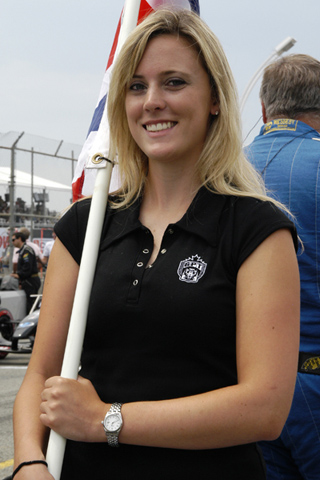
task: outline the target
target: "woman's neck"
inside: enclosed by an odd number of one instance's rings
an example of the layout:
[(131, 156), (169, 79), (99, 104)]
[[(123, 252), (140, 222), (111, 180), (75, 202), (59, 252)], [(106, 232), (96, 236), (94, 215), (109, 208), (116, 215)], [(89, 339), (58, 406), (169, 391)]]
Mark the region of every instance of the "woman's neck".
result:
[(186, 207), (187, 209), (198, 190), (201, 182), (197, 180), (194, 174), (194, 171), (190, 172), (184, 170), (182, 171), (171, 169), (149, 169), (149, 171), (145, 186), (143, 202), (145, 206), (149, 206), (154, 211), (163, 212), (163, 213)]

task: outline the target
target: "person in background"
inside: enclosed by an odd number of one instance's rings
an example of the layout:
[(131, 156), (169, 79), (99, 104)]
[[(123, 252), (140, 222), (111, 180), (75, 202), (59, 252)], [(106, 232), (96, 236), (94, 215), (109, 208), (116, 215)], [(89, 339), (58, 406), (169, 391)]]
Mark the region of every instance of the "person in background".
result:
[(56, 239), (49, 262), (36, 340), (29, 366), (14, 406), (15, 480), (53, 480), (44, 463), (47, 429), (51, 428), (68, 439), (60, 480), (76, 478), (101, 480), (106, 478), (150, 480), (202, 479), (261, 480), (265, 478), (264, 462), (255, 442), (277, 438), (289, 413), (295, 382), (299, 335), (299, 282), (296, 256), (297, 238), (294, 225), (266, 194), (257, 174), (243, 154), (240, 117), (234, 80), (220, 43), (200, 17), (188, 11), (159, 10), (146, 18), (127, 39), (114, 66), (108, 98), (108, 112), (111, 142), (109, 159), (118, 159), (122, 182), (121, 188), (111, 196), (105, 218), (91, 296), (79, 378), (74, 380), (59, 377), (91, 200), (87, 198), (74, 204), (55, 225)]
[(38, 273), (37, 260), (34, 250), (30, 246), (26, 244), (26, 240), (24, 234), (21, 232), (15, 232), (12, 236), (12, 242), (15, 247), (18, 248), (18, 253), (17, 272), (11, 274), (11, 276), (18, 279), (21, 287), (25, 292), (27, 297), (27, 312), (29, 312), (34, 302), (34, 298), (30, 295), (37, 294), (41, 283)]
[[(3, 271), (4, 275), (10, 274), (9, 270), (11, 253), (10, 250), (10, 241), (9, 239), (11, 235), (11, 230), (9, 227), (7, 230), (7, 241), (5, 249), (2, 257), (0, 257), (0, 264), (2, 268), (2, 273)], [(12, 233), (13, 233), (19, 230), (14, 228)], [(14, 248), (14, 252), (15, 251), (19, 250)], [(17, 263), (18, 258), (18, 256), (16, 261)], [(14, 273), (14, 271), (10, 273)]]
[(47, 242), (46, 243), (44, 248), (42, 262), (44, 266), (47, 266), (49, 258), (50, 255), (56, 238), (56, 235), (54, 231), (52, 233), (52, 237), (53, 239)]
[(262, 444), (263, 453), (267, 463), (268, 480), (282, 479), (287, 480), (295, 479), (316, 480), (320, 478), (320, 311), (320, 259), (319, 255), (320, 197), (320, 61), (307, 55), (293, 54), (282, 58), (265, 68), (260, 91), (260, 95), (264, 125), (260, 133), (247, 149), (248, 157), (261, 174), (271, 195), (288, 207), (294, 216), (298, 232), (303, 244), (303, 250), (298, 255), (301, 283), (301, 328), (299, 361), (295, 392), (291, 411), (280, 437), (275, 441)]
[[(36, 243), (29, 240), (30, 234), (30, 233), (29, 229), (25, 227), (21, 227), (19, 231), (23, 234), (26, 240), (26, 244), (31, 247), (34, 251), (36, 256), (38, 266), (38, 270), (39, 269), (44, 265), (40, 248)], [(17, 249), (14, 249), (12, 260), (13, 264), (13, 272), (15, 273), (17, 269), (18, 257), (18, 253)]]

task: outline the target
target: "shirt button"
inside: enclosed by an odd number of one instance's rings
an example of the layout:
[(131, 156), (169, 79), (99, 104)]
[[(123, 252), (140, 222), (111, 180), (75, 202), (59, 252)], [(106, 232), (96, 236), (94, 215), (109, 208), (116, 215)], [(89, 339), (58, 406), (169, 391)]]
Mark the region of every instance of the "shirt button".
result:
[(164, 254), (168, 251), (166, 249), (162, 249), (161, 252), (161, 254)]
[(174, 232), (175, 231), (171, 228), (169, 228), (168, 231), (169, 234), (173, 234)]
[(133, 281), (133, 285), (136, 286), (138, 284), (138, 280), (137, 279)]
[(149, 253), (149, 249), (144, 249), (143, 252), (144, 254), (148, 254)]
[(143, 266), (143, 262), (139, 262), (137, 265), (138, 267), (142, 267)]

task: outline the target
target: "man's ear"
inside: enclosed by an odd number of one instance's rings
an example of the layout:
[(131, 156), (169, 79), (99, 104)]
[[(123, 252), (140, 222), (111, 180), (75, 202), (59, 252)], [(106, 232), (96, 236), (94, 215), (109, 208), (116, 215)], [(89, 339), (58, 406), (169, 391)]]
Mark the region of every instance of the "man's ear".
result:
[(267, 121), (266, 110), (264, 103), (262, 102), (261, 101), (262, 112), (262, 116), (264, 124), (265, 123), (267, 123), (268, 119)]

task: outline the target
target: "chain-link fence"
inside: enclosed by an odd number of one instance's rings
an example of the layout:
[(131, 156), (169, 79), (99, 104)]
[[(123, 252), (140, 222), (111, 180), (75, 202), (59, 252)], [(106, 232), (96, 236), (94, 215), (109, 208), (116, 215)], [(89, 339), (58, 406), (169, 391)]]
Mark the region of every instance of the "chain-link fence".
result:
[(42, 251), (46, 241), (51, 239), (52, 228), (60, 214), (71, 202), (72, 195), (71, 190), (71, 184), (77, 159), (82, 146), (20, 132), (9, 132), (0, 135), (0, 259), (9, 246), (10, 233), (15, 229), (26, 227), (30, 230), (32, 240), (39, 244)]

